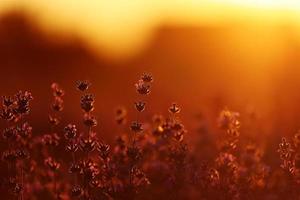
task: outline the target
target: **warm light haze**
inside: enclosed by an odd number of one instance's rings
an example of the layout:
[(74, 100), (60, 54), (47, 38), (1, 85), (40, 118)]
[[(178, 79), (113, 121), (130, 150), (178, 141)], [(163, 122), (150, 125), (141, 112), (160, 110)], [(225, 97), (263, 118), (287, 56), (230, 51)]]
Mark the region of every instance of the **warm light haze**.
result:
[(10, 9), (15, 10), (23, 10), (30, 13), (35, 20), (42, 24), (44, 28), (53, 30), (59, 34), (67, 32), (75, 32), (78, 36), (88, 40), (93, 48), (104, 48), (116, 56), (120, 56), (133, 55), (146, 45), (153, 35), (153, 31), (158, 27), (162, 25), (189, 26), (218, 26), (240, 24), (247, 26), (252, 30), (257, 26), (266, 26), (274, 28), (281, 26), (292, 26), (299, 35), (300, 19), (300, 1), (294, 0), (183, 0), (167, 0), (163, 1), (159, 0), (118, 0), (114, 1), (96, 0), (90, 0), (86, 1), (78, 0), (67, 0), (63, 1), (59, 0), (4, 0), (0, 2), (0, 8), (2, 13)]

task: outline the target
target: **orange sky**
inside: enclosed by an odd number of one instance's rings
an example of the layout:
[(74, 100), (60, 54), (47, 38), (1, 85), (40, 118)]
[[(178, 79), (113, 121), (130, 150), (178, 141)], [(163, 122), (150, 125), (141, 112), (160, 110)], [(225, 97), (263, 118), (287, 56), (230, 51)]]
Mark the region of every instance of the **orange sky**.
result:
[[(53, 30), (57, 33), (62, 34), (69, 32), (75, 33), (89, 41), (92, 47), (104, 49), (110, 54), (117, 56), (127, 56), (133, 55), (141, 50), (151, 38), (156, 27), (163, 24), (202, 26), (207, 25), (216, 26), (220, 26), (228, 24), (245, 24), (249, 26), (250, 32), (255, 30), (257, 25), (271, 27), (268, 31), (273, 30), (274, 27), (288, 24), (294, 27), (298, 35), (300, 23), (300, 1), (296, 0), (183, 0), (180, 1), (176, 0), (135, 0), (131, 1), (127, 0), (106, 1), (92, 0), (87, 1), (77, 0), (69, 0), (65, 1), (57, 0), (4, 0), (0, 2), (0, 12), (4, 12), (9, 9), (26, 10), (47, 29)], [(233, 33), (235, 37), (241, 33)]]

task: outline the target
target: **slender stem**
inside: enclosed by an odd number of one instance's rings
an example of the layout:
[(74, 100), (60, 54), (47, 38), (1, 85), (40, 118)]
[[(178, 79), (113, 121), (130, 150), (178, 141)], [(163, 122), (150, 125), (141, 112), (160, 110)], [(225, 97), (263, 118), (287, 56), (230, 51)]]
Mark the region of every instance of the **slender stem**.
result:
[(132, 146), (134, 147), (136, 143), (136, 132), (133, 132), (133, 141)]
[[(88, 126), (88, 137), (89, 137), (92, 130), (91, 126)], [(88, 117), (90, 117), (91, 116), (91, 112), (87, 112)]]
[(131, 182), (129, 182), (131, 187), (132, 183), (132, 172), (131, 174), (132, 168), (130, 166), (130, 170), (129, 168), (130, 172), (129, 170), (129, 181)]
[(22, 162), (21, 169), (21, 184), (23, 188), (22, 187), (21, 194), (21, 200), (24, 200), (24, 173), (23, 168), (23, 164)]
[(75, 153), (76, 152), (72, 152), (72, 156), (73, 162), (74, 164), (76, 162)]
[(55, 199), (58, 199), (57, 190), (57, 185), (56, 178), (56, 174), (54, 171), (54, 189)]
[[(76, 164), (76, 157), (75, 152), (72, 152), (72, 155), (73, 163)], [(76, 185), (78, 181), (77, 180), (77, 174), (74, 174), (74, 181)]]

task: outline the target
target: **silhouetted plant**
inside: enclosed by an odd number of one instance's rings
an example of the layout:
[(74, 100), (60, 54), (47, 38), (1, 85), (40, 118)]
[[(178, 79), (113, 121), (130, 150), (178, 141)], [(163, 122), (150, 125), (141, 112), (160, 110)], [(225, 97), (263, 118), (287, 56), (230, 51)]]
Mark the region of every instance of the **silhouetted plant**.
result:
[[(14, 199), (13, 194), (20, 200), (57, 199), (67, 200), (72, 199), (84, 200), (163, 199), (223, 199), (298, 199), (300, 194), (300, 132), (296, 133), (291, 140), (282, 138), (278, 148), (279, 156), (274, 158), (282, 162), (280, 166), (273, 163), (269, 160), (272, 155), (268, 155), (264, 148), (253, 140), (249, 141), (240, 125), (244, 124), (239, 114), (226, 108), (220, 112), (217, 122), (212, 128), (201, 115), (201, 127), (198, 135), (201, 141), (196, 149), (187, 138), (191, 140), (190, 133), (194, 135), (193, 130), (188, 131), (180, 115), (186, 110), (179, 104), (173, 103), (164, 110), (167, 115), (156, 114), (149, 118), (151, 102), (147, 99), (152, 90), (153, 82), (153, 75), (144, 72), (135, 85), (137, 95), (133, 104), (134, 114), (123, 107), (115, 108), (114, 119), (120, 133), (113, 144), (106, 143), (103, 135), (99, 135), (96, 128), (100, 123), (94, 114), (96, 98), (94, 94), (90, 93), (91, 85), (89, 80), (77, 81), (75, 87), (80, 93), (79, 105), (82, 112), (82, 122), (83, 128), (72, 119), (62, 120), (60, 114), (65, 107), (64, 100), (65, 91), (55, 82), (51, 86), (53, 100), (50, 106), (51, 110), (48, 114), (48, 123), (49, 129), (42, 134), (37, 134), (28, 121), (24, 120), (30, 112), (30, 102), (33, 98), (30, 92), (19, 92), (13, 96), (3, 96), (1, 106), (0, 115), (6, 125), (2, 129), (2, 143), (1, 147), (2, 157), (0, 168), (3, 173), (1, 180), (1, 188), (10, 195), (6, 198)], [(203, 152), (205, 143), (210, 143), (208, 148)], [(60, 127), (64, 120), (68, 122)]]

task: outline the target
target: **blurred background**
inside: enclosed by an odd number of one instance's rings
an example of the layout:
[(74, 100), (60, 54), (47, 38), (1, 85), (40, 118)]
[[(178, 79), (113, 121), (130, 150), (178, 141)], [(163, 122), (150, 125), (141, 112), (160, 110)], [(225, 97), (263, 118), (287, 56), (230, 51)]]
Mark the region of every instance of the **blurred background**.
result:
[(148, 110), (145, 119), (149, 119), (155, 113), (166, 114), (170, 103), (177, 102), (182, 108), (182, 119), (192, 134), (198, 134), (194, 131), (199, 125), (199, 116), (205, 116), (208, 123), (215, 124), (218, 112), (225, 107), (240, 112), (247, 122), (243, 125), (252, 137), (268, 138), (294, 134), (300, 126), (300, 77), (300, 1), (294, 0), (173, 0), (145, 0), (133, 1), (117, 0), (113, 1), (95, 0), (84, 1), (80, 0), (65, 1), (57, 0), (1, 0), (0, 5), (0, 95), (13, 94), (19, 89), (32, 91), (35, 98), (33, 102), (31, 119), (37, 133), (44, 133), (50, 130), (44, 125), (47, 120), (51, 95), (50, 84), (57, 81), (66, 91), (65, 100), (65, 109), (63, 113), (64, 124), (72, 121), (80, 123), (82, 114), (79, 107), (80, 93), (74, 88), (77, 79), (87, 79), (94, 83), (90, 91), (96, 93), (96, 112), (100, 125), (97, 130), (108, 138), (113, 138), (117, 131), (114, 121), (114, 110), (116, 106), (122, 105), (128, 108), (130, 117), (133, 110), (132, 103), (138, 98), (133, 85), (144, 71), (152, 73), (155, 79), (151, 95), (147, 98)]

